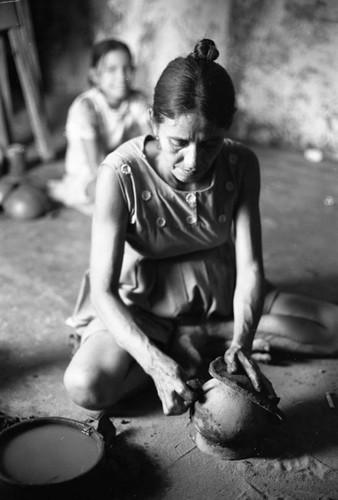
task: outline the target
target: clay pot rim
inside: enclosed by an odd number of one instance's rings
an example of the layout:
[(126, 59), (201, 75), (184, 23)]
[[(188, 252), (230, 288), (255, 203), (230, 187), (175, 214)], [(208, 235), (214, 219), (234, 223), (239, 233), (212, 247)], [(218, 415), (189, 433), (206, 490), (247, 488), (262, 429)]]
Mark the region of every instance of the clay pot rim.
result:
[(273, 402), (258, 392), (252, 387), (243, 386), (243, 381), (248, 382), (252, 386), (251, 382), (248, 376), (244, 374), (231, 374), (227, 373), (227, 368), (223, 357), (218, 357), (209, 364), (209, 372), (212, 377), (227, 385), (247, 398), (252, 402), (261, 407), (272, 415), (277, 423), (280, 423), (285, 420), (285, 416), (277, 406), (279, 400), (277, 397), (277, 403)]

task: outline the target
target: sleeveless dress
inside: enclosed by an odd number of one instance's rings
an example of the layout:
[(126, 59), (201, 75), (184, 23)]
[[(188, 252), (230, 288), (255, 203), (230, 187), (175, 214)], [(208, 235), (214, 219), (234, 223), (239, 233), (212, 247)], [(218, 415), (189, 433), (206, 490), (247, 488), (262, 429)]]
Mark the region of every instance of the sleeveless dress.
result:
[[(186, 323), (193, 323), (216, 319), (226, 321), (233, 317), (233, 298), (236, 278), (233, 233), (233, 220), (240, 191), (243, 173), (240, 151), (242, 146), (227, 139), (213, 165), (212, 181), (207, 188), (195, 191), (184, 191), (175, 189), (162, 180), (148, 162), (144, 152), (146, 136), (141, 136), (126, 143), (107, 156), (104, 163), (114, 170), (129, 212), (129, 217), (119, 291), (122, 301), (134, 311), (134, 317), (163, 321), (169, 320)], [(74, 313), (69, 323), (80, 333), (90, 325), (91, 331), (105, 328), (98, 319), (89, 299), (90, 279), (88, 271), (84, 277)], [(163, 333), (154, 328), (149, 328), (147, 334), (162, 341)]]

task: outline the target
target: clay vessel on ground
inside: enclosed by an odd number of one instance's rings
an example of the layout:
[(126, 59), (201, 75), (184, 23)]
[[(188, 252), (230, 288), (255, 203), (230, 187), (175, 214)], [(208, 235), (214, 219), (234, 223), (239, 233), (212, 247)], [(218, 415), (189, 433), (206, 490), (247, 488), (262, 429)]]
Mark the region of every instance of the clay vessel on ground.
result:
[(218, 358), (213, 366), (217, 370), (210, 370), (214, 375), (220, 378), (212, 378), (203, 385), (203, 396), (194, 405), (192, 420), (196, 429), (196, 443), (200, 450), (208, 454), (214, 455), (224, 459), (238, 459), (255, 456), (259, 439), (266, 427), (273, 422), (281, 422), (282, 414), (272, 402), (266, 399), (254, 390), (249, 378), (245, 375), (230, 376), (226, 374), (226, 364)]
[(49, 198), (42, 189), (27, 183), (23, 183), (9, 192), (3, 203), (3, 208), (6, 214), (10, 216), (11, 218), (19, 220), (27, 220), (36, 218), (42, 216), (49, 210), (50, 204)]

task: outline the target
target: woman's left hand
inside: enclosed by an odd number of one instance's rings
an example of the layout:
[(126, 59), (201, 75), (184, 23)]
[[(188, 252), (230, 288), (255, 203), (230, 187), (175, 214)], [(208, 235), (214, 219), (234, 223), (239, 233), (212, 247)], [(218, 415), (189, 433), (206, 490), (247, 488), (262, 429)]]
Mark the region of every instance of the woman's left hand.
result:
[(243, 371), (247, 374), (253, 385), (256, 390), (265, 394), (270, 399), (276, 399), (277, 396), (270, 381), (261, 371), (258, 365), (252, 358), (250, 353), (244, 348), (237, 346), (230, 346), (224, 354), (224, 359), (226, 363), (228, 373), (231, 374), (239, 373)]

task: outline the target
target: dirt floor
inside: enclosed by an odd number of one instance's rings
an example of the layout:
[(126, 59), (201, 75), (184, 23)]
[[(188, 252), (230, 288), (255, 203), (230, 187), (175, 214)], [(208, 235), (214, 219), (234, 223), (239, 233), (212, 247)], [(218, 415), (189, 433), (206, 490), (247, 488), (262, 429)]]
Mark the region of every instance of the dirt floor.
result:
[[(272, 381), (281, 400), (280, 407), (287, 417), (284, 424), (268, 428), (255, 457), (234, 461), (216, 459), (201, 452), (194, 443), (194, 429), (187, 414), (177, 417), (164, 417), (154, 390), (150, 389), (132, 402), (120, 406), (112, 419), (117, 429), (117, 436), (111, 449), (113, 490), (108, 498), (179, 500), (200, 499), (259, 500), (338, 499), (338, 390), (337, 385), (338, 365), (336, 359), (309, 359), (279, 356), (269, 365), (262, 364), (261, 368)], [(0, 412), (20, 418), (48, 416), (60, 416), (85, 421), (93, 415), (69, 401), (62, 383), (62, 376), (70, 357), (68, 338), (70, 331), (65, 322), (73, 307), (82, 273), (88, 264), (91, 218), (67, 207), (60, 207), (41, 218), (24, 222), (15, 221), (0, 213), (0, 336)], [(338, 264), (336, 250), (338, 246), (338, 200), (337, 163), (326, 161), (316, 164), (307, 162), (300, 153), (254, 148), (261, 162), (262, 174), (261, 206), (266, 276), (283, 288), (338, 302)], [(47, 178), (61, 176), (63, 169), (62, 154), (60, 159), (45, 165), (36, 165), (27, 172), (33, 182), (44, 184)], [(336, 408), (330, 408), (325, 393), (332, 393)]]

